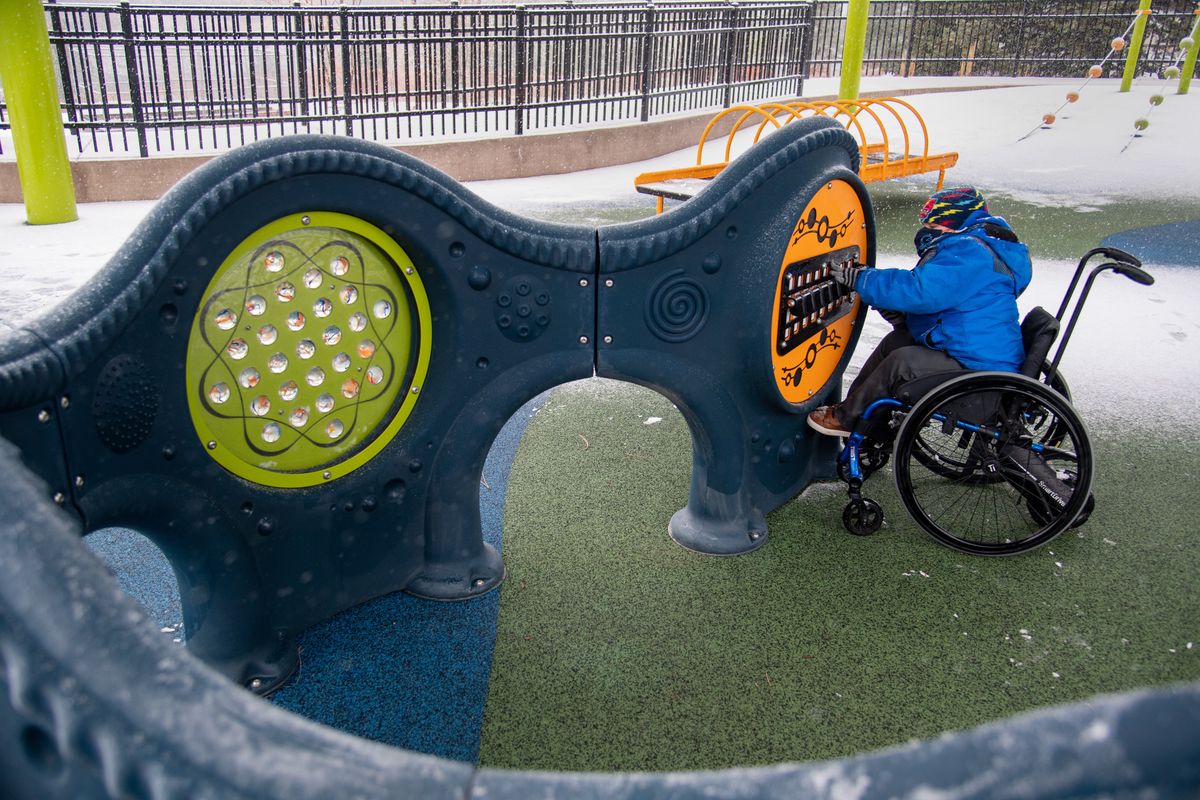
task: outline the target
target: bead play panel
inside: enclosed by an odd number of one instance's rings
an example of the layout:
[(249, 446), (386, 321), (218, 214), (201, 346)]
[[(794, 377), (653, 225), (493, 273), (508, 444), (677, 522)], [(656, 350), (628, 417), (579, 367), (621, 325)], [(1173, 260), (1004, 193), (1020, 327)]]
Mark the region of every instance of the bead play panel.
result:
[(193, 323), (187, 358), (188, 401), (196, 430), (211, 456), (234, 474), (270, 486), (306, 486), (345, 474), (374, 456), (404, 423), (420, 392), (430, 355), (430, 313), (424, 288), (409, 256), (378, 228), (343, 214), (313, 212), (291, 216), (260, 229), (241, 243), (217, 270)]

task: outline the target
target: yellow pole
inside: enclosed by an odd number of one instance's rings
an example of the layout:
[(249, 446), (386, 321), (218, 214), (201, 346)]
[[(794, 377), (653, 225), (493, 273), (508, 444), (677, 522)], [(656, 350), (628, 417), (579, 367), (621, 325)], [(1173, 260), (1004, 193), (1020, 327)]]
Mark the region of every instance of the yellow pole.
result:
[(73, 221), (78, 218), (71, 172), (67, 154), (45, 14), (39, 0), (0, 0), (0, 81), (4, 86), (19, 176), (28, 222), (32, 224), (49, 224)]
[(1128, 49), (1120, 91), (1125, 92), (1130, 91), (1136, 68), (1152, 0), (1140, 0), (1138, 15), (1134, 25)]
[(1195, 70), (1198, 53), (1200, 53), (1200, 4), (1198, 4), (1194, 14), (1196, 18), (1188, 38), (1192, 40), (1184, 60), (1181, 77), (1178, 87), (1177, 93), (1182, 95), (1188, 93), (1192, 75)]
[(849, 0), (844, 41), (839, 96), (840, 100), (858, 100), (860, 81), (865, 44), (870, 0)]

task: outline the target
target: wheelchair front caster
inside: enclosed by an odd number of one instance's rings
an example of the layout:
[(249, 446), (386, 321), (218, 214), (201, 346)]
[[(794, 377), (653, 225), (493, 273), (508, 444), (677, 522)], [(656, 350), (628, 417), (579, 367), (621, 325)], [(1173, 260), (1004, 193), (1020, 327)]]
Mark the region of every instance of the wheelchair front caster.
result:
[(862, 536), (873, 534), (881, 528), (883, 521), (883, 511), (880, 505), (872, 500), (864, 498), (852, 499), (845, 507), (842, 516), (843, 526), (852, 534)]

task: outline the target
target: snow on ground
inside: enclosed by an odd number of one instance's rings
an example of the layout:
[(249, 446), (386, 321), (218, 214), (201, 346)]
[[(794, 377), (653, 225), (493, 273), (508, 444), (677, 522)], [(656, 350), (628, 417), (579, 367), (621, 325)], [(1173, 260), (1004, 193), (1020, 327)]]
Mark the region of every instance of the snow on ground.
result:
[[(958, 164), (947, 175), (948, 182), (979, 185), (989, 193), (1000, 193), (1041, 205), (1093, 206), (1113, 197), (1164, 195), (1188, 199), (1200, 206), (1200, 164), (1195, 137), (1200, 127), (1200, 90), (1183, 97), (1167, 93), (1161, 106), (1151, 107), (1149, 97), (1164, 90), (1162, 80), (1137, 81), (1129, 93), (1119, 93), (1119, 80), (1095, 80), (1084, 86), (1076, 103), (1066, 104), (1066, 92), (1080, 89), (1081, 81), (1038, 81), (1032, 86), (1012, 86), (1011, 79), (972, 80), (970, 86), (989, 84), (999, 87), (980, 91), (942, 92), (902, 97), (916, 108), (929, 128), (929, 153), (959, 152)], [(695, 148), (640, 163), (537, 178), (472, 183), (472, 189), (497, 204), (606, 202), (632, 193), (632, 177), (641, 172), (694, 164)], [(911, 90), (913, 79), (864, 79), (861, 91)], [(711, 143), (705, 151), (705, 162), (721, 160), (725, 145), (723, 140)], [(1135, 119), (1146, 117), (1151, 126), (1130, 144)], [(836, 93), (836, 87), (809, 80), (809, 94)], [(1042, 116), (1067, 104), (1051, 128), (1040, 128)], [(748, 136), (739, 138), (732, 151), (735, 155), (751, 145), (752, 126), (746, 125)], [(914, 147), (921, 141), (911, 117), (905, 116)], [(889, 137), (898, 138), (898, 128), (889, 125)], [(941, 79), (939, 85), (955, 85), (955, 79)], [(923, 79), (926, 86), (934, 86), (933, 79)]]
[[(1043, 205), (1088, 210), (1116, 198), (1172, 198), (1196, 211), (1193, 216), (1200, 225), (1200, 163), (1193, 138), (1200, 125), (1200, 92), (1185, 97), (1165, 93), (1165, 102), (1151, 111), (1150, 95), (1163, 89), (1161, 81), (1142, 81), (1128, 94), (1119, 93), (1115, 81), (1093, 81), (1082, 88), (1080, 101), (1063, 108), (1051, 129), (1037, 128), (1043, 113), (1056, 111), (1081, 81), (1037, 81), (1035, 85), (906, 97), (921, 111), (931, 135), (930, 152), (956, 150), (961, 157), (947, 180)], [(1097, 282), (1063, 364), (1084, 416), (1097, 427), (1120, 427), (1128, 418), (1154, 425), (1195, 425), (1200, 384), (1200, 269), (1150, 266), (1158, 284), (1146, 289), (1109, 274)], [(21, 205), (0, 205), (0, 329), (40, 314), (86, 281), (122, 243), (153, 203), (81, 204), (79, 222), (52, 226), (26, 226)], [(640, 163), (545, 177), (472, 183), (470, 187), (487, 200), (516, 211), (553, 206), (644, 206), (650, 200), (633, 192), (632, 177), (643, 171), (693, 163), (694, 149)], [(1038, 260), (1033, 285), (1022, 299), (1023, 310), (1039, 304), (1055, 311), (1075, 264)], [(887, 328), (878, 315), (871, 315), (855, 365)], [(866, 79), (862, 91), (921, 85), (909, 79)], [(1152, 124), (1141, 137), (1131, 139), (1134, 119), (1146, 116)], [(836, 90), (811, 80), (808, 93), (815, 95)], [(910, 253), (884, 255), (908, 261)], [(971, 83), (1012, 83), (975, 79)]]

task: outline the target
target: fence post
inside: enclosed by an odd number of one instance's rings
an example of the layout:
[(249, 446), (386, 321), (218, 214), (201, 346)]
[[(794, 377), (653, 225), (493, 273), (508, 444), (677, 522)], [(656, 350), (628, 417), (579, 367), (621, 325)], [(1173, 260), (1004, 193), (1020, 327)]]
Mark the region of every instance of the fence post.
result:
[(911, 77), (917, 71), (917, 66), (914, 62), (912, 53), (916, 52), (920, 19), (921, 0), (914, 0), (906, 52), (903, 77)]
[(839, 100), (853, 100), (858, 98), (868, 19), (870, 0), (849, 0), (841, 68), (841, 77), (839, 93)]
[(132, 14), (129, 2), (124, 1), (120, 3), (120, 16), (127, 77), (129, 86), (131, 109), (141, 157), (148, 157), (148, 148), (144, 110), (137, 64), (137, 58), (132, 21)]
[(640, 121), (645, 122), (649, 120), (649, 108), (651, 96), (651, 63), (654, 57), (654, 45), (655, 5), (651, 2), (646, 6), (645, 27), (642, 43), (641, 54), (642, 65), (641, 104)]
[(70, 164), (68, 160), (45, 16), (39, 0), (4, 0), (0, 5), (0, 79), (4, 86), (16, 156), (18, 173), (28, 222), (32, 224), (52, 224), (72, 221), (78, 218)]
[(1189, 89), (1192, 76), (1196, 66), (1198, 54), (1200, 50), (1200, 2), (1194, 12), (1195, 21), (1188, 36), (1192, 39), (1192, 43), (1184, 60), (1177, 94), (1186, 95)]
[[(449, 11), (449, 18), (451, 35), (449, 44), (450, 54), (451, 110), (456, 110), (459, 106), (459, 94), (461, 83), (461, 63), (459, 50), (460, 44), (460, 6), (458, 0), (451, 0)], [(457, 132), (457, 116), (452, 112), (451, 117), (451, 130)]]
[(518, 5), (515, 9), (516, 37), (515, 44), (515, 69), (514, 126), (516, 135), (522, 135), (524, 131), (524, 118), (527, 99), (526, 95), (528, 47), (527, 40), (527, 31), (526, 6)]
[(726, 35), (725, 59), (723, 81), (722, 108), (729, 108), (732, 101), (732, 91), (734, 48), (736, 41), (736, 29), (739, 23), (739, 4), (735, 2), (729, 2), (724, 12)]
[(351, 63), (350, 54), (349, 21), (349, 9), (344, 5), (340, 5), (338, 12), (340, 29), (342, 78), (343, 110), (343, 118), (346, 136), (353, 136)]
[(1121, 84), (1119, 92), (1130, 92), (1132, 81), (1135, 75), (1139, 55), (1152, 0), (1140, 0), (1139, 8), (1128, 48)]
[(1030, 17), (1029, 8), (1029, 0), (1023, 0), (1021, 9), (1017, 40), (1014, 54), (1013, 77), (1020, 77), (1020, 69), (1026, 37), (1026, 32)]
[(76, 114), (76, 104), (70, 72), (70, 64), (66, 53), (66, 49), (63, 39), (60, 12), (56, 5), (56, 0), (47, 0), (47, 10), (49, 14), (51, 26), (56, 42), (54, 42), (59, 71), (59, 81), (62, 92), (64, 107), (69, 121), (73, 123), (77, 121)]
[(306, 50), (304, 38), (305, 24), (300, 1), (296, 0), (292, 5), (295, 12), (293, 17), (296, 40), (296, 73), (300, 103), (300, 113), (306, 130), (310, 129), (308, 93), (308, 71)]
[(804, 87), (804, 82), (808, 76), (816, 32), (815, 10), (816, 6), (815, 1), (802, 6), (800, 13), (801, 17), (799, 24), (803, 33), (799, 69), (799, 78), (796, 93), (796, 97), (803, 97)]

